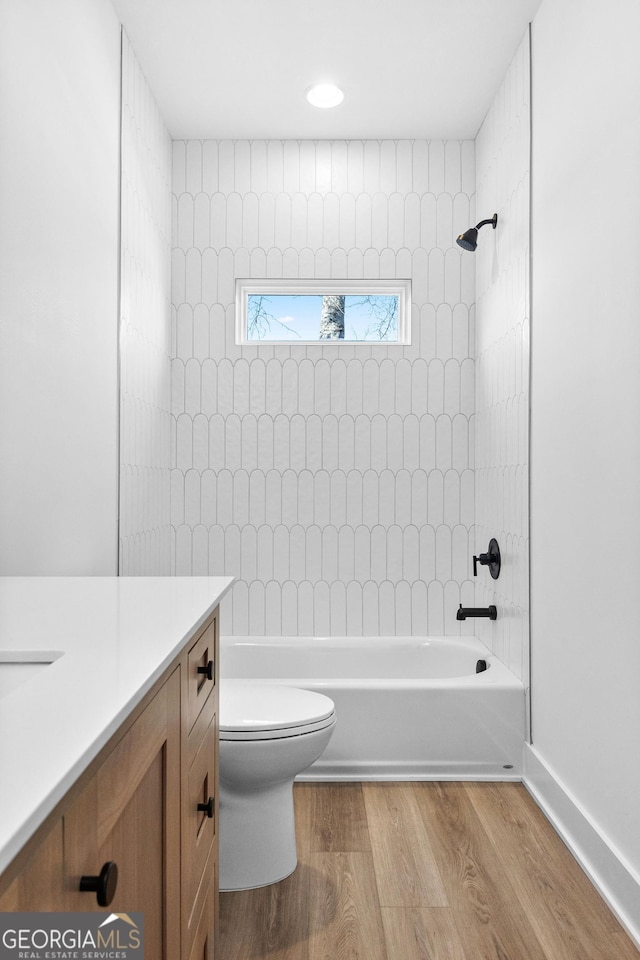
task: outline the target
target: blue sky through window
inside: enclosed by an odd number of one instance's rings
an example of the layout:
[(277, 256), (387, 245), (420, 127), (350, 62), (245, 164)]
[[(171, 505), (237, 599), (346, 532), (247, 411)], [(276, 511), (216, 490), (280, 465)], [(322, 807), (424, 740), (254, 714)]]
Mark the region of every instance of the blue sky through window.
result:
[[(323, 297), (319, 295), (248, 294), (248, 340), (286, 341), (290, 342), (305, 341), (318, 341)], [(345, 300), (345, 341), (398, 342), (398, 295), (380, 295), (374, 296), (346, 295)], [(385, 330), (381, 337), (381, 329)]]

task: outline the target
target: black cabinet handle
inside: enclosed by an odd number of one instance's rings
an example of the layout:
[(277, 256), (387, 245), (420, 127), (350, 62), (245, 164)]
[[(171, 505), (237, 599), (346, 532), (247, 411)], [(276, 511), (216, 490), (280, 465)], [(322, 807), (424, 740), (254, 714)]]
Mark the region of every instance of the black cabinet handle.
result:
[(214, 818), (214, 798), (215, 797), (211, 796), (206, 803), (198, 803), (197, 808), (199, 812), (206, 812), (208, 818)]
[(204, 674), (208, 680), (214, 680), (214, 662), (210, 659), (205, 666), (199, 666), (197, 669), (198, 674)]
[(95, 892), (98, 905), (104, 907), (108, 906), (112, 901), (116, 891), (118, 876), (118, 872), (117, 863), (110, 861), (104, 864), (98, 876), (82, 876), (80, 881), (79, 890), (82, 892)]

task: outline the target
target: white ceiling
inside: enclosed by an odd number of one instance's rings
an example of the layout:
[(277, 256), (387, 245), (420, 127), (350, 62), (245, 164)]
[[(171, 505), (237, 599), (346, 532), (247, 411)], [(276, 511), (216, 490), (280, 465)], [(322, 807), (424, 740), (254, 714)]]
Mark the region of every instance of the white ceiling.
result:
[[(133, 46), (173, 138), (264, 139), (474, 138), (520, 41), (542, 0), (112, 0)], [(330, 111), (308, 105), (304, 93), (314, 82), (333, 81), (344, 89), (344, 103)]]

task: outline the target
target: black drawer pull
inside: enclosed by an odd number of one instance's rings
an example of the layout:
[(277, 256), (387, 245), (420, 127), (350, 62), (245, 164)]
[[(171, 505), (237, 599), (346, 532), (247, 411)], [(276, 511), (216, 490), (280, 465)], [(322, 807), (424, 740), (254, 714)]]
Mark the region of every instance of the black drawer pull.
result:
[(118, 872), (117, 863), (110, 861), (104, 864), (98, 876), (82, 876), (80, 881), (79, 890), (82, 892), (95, 892), (98, 905), (104, 907), (108, 906), (112, 901), (116, 891), (118, 876)]
[(199, 812), (206, 812), (208, 818), (212, 819), (214, 816), (214, 798), (215, 797), (211, 796), (206, 803), (198, 803), (197, 808)]
[(200, 674), (205, 675), (208, 680), (214, 680), (214, 662), (210, 659), (205, 666), (199, 666), (197, 669), (197, 673)]

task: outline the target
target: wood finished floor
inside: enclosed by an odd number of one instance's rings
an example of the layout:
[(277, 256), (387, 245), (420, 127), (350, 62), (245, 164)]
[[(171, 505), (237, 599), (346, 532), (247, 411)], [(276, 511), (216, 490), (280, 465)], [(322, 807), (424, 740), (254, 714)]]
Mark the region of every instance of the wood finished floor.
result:
[(299, 864), (293, 875), (282, 882), (256, 890), (221, 894), (219, 960), (468, 960), (639, 960), (639, 952), (520, 783), (301, 783), (294, 786)]

